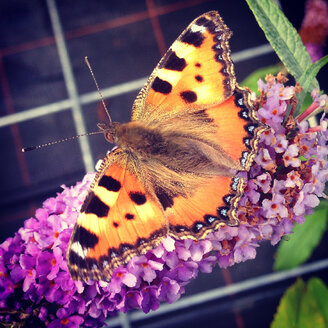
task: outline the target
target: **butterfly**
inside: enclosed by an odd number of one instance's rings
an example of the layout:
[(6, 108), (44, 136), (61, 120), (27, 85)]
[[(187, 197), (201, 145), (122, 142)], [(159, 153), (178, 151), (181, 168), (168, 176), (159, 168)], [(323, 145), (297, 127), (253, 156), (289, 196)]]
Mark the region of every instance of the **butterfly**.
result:
[(189, 238), (198, 240), (225, 225), (238, 226), (237, 205), (245, 187), (244, 181), (236, 172), (249, 170), (257, 150), (259, 135), (264, 128), (256, 117), (255, 110), (250, 100), (250, 91), (237, 85), (228, 41), (232, 33), (215, 10), (197, 17), (182, 33), (165, 54), (134, 101), (131, 122), (125, 123), (111, 122), (98, 126), (103, 130), (106, 140), (117, 145), (103, 160), (82, 206), (70, 240), (67, 254), (68, 268), (73, 279), (109, 281), (116, 268), (127, 263), (134, 256), (144, 254), (169, 236), (179, 240)]

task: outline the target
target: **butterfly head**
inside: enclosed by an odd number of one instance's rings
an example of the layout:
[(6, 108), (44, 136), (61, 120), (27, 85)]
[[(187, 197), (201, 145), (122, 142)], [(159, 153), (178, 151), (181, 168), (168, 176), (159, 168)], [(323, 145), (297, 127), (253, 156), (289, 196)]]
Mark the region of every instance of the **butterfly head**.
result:
[(108, 123), (98, 123), (97, 125), (100, 131), (102, 131), (104, 134), (105, 139), (110, 143), (115, 144), (117, 144), (118, 140), (117, 130), (120, 125), (120, 123), (116, 122), (110, 122)]

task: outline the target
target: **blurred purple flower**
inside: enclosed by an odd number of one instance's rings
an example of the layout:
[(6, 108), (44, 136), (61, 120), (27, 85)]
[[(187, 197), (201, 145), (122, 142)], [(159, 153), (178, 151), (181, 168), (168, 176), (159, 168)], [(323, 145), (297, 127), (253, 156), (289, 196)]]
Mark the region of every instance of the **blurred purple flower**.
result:
[(158, 296), (158, 287), (156, 286), (146, 286), (148, 287), (144, 287), (141, 291), (141, 309), (146, 313), (147, 313), (151, 310), (155, 310), (159, 308), (160, 302)]
[(84, 321), (82, 317), (80, 316), (74, 315), (76, 316), (65, 317), (57, 319), (56, 319), (49, 324), (48, 327), (49, 328), (79, 328), (81, 324)]
[[(314, 104), (295, 120), (289, 116), (287, 125), (283, 125), (286, 107), (295, 102), (295, 88), (282, 86), (283, 78), (268, 76), (267, 82), (259, 81), (260, 97), (257, 101), (259, 118), (269, 126), (260, 137), (258, 153), (249, 172), (240, 173), (248, 182), (239, 204), (237, 215), (240, 222), (239, 227), (224, 226), (208, 235), (201, 241), (185, 240), (178, 241), (168, 237), (156, 248), (143, 255), (132, 258), (126, 266), (115, 269), (111, 281), (86, 282), (74, 281), (70, 278), (65, 257), (71, 233), (78, 215), (78, 211), (86, 195), (95, 174), (87, 174), (83, 181), (70, 188), (63, 186), (63, 191), (54, 198), (47, 199), (41, 208), (36, 211), (35, 218), (28, 219), (15, 235), (0, 245), (0, 307), (16, 312), (18, 316), (23, 314), (30, 326), (65, 327), (101, 327), (107, 317), (118, 311), (125, 312), (131, 309), (141, 309), (146, 313), (159, 307), (161, 302), (175, 302), (184, 293), (186, 285), (201, 272), (211, 272), (215, 265), (225, 268), (249, 259), (255, 259), (256, 250), (262, 240), (270, 240), (274, 246), (284, 235), (291, 233), (294, 222), (304, 223), (304, 215), (310, 214), (319, 203), (318, 197), (322, 197), (328, 174), (327, 149), (327, 121), (323, 116), (319, 126), (310, 128), (304, 119), (318, 108), (327, 109), (327, 96), (312, 92)], [(0, 320), (6, 322), (14, 319), (9, 315), (2, 314)]]
[(309, 0), (306, 2), (305, 15), (299, 33), (303, 42), (305, 45), (310, 55), (313, 62), (315, 62), (320, 59), (323, 55), (323, 50), (328, 33), (328, 5), (326, 1), (322, 0)]

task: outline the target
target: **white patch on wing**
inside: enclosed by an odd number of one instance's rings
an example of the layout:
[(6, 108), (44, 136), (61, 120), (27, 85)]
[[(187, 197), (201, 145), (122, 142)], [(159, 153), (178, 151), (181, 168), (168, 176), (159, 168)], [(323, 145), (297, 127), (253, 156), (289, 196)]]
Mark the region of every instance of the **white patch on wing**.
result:
[(206, 31), (206, 27), (197, 25), (196, 24), (192, 24), (190, 29), (192, 29), (190, 30), (194, 33), (199, 32), (204, 33)]
[(81, 244), (78, 242), (74, 242), (71, 246), (71, 250), (73, 251), (82, 258), (85, 259), (87, 251), (89, 250), (84, 248), (83, 248)]

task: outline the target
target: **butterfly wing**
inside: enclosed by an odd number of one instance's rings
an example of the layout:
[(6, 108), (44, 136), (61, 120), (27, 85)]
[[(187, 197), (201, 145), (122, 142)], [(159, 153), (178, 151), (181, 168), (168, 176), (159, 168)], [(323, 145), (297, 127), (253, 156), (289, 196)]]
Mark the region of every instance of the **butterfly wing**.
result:
[(236, 208), (244, 186), (244, 180), (236, 177), (232, 178), (227, 176), (218, 176), (210, 179), (205, 184), (200, 186), (188, 197), (179, 196), (172, 199), (172, 206), (165, 209), (165, 214), (169, 222), (170, 235), (178, 239), (184, 239), (189, 238), (197, 240), (204, 238), (210, 232), (217, 230), (220, 226), (225, 225), (234, 226), (238, 224), (238, 220), (236, 216)]
[(232, 96), (222, 103), (204, 110), (208, 118), (217, 126), (216, 133), (208, 136), (213, 142), (217, 142), (225, 153), (231, 158), (231, 160), (240, 164), (241, 170), (245, 170), (248, 171), (253, 161), (255, 155), (257, 151), (257, 147), (259, 136), (267, 127), (257, 119), (254, 106), (250, 101), (251, 95), (249, 89), (239, 87), (237, 84)]
[(153, 248), (167, 235), (168, 229), (167, 222), (162, 209), (155, 198), (146, 191), (133, 168), (134, 164), (125, 153), (117, 148), (115, 151), (107, 155), (104, 160), (82, 207), (70, 241), (67, 256), (69, 269), (73, 279), (109, 280), (115, 268), (125, 263), (134, 256), (145, 253), (148, 249)]
[(218, 104), (231, 96), (235, 88), (235, 77), (228, 42), (231, 32), (217, 12), (211, 11), (200, 16), (189, 25), (172, 45), (155, 69), (135, 100), (132, 111), (132, 120), (143, 119), (154, 116), (179, 113), (183, 111), (194, 111)]
[[(140, 92), (133, 106), (132, 120), (140, 120), (149, 121), (162, 119), (164, 125), (167, 117), (177, 117), (184, 113), (205, 113), (208, 123), (216, 126), (216, 133), (201, 136), (219, 146), (231, 167), (248, 170), (255, 156), (259, 134), (265, 129), (256, 117), (254, 109), (250, 101), (250, 92), (246, 89), (239, 87), (236, 82), (233, 64), (230, 57), (230, 50), (228, 42), (231, 32), (217, 12), (212, 11), (201, 15), (190, 24), (173, 44), (157, 66), (144, 87)], [(209, 178), (206, 183), (197, 187), (186, 197), (182, 195), (173, 196), (164, 191), (157, 193), (158, 198), (165, 210), (165, 214), (169, 222), (170, 234), (177, 238), (190, 238), (197, 239), (202, 238), (209, 232), (223, 224), (236, 225), (238, 221), (236, 214), (237, 205), (245, 186), (244, 180), (228, 173)], [(221, 163), (228, 169), (228, 165)]]
[[(245, 186), (244, 180), (228, 172), (229, 168), (248, 170), (251, 164), (257, 148), (258, 137), (263, 128), (256, 118), (250, 100), (250, 93), (236, 84), (228, 43), (231, 33), (217, 12), (209, 12), (195, 19), (173, 44), (156, 68), (135, 101), (132, 111), (132, 120), (138, 120), (146, 125), (156, 121), (169, 128), (168, 118), (172, 118), (171, 127), (173, 132), (181, 133), (172, 122), (178, 115), (191, 113), (196, 115), (204, 125), (197, 128), (200, 132), (197, 143), (204, 142), (218, 146), (226, 160), (222, 165), (227, 172), (216, 173), (207, 178), (188, 193), (175, 193), (167, 188), (145, 187), (140, 173), (143, 167), (147, 173), (148, 168), (136, 163), (120, 148), (106, 156), (84, 203), (71, 239), (68, 252), (68, 264), (72, 277), (96, 280), (109, 280), (115, 268), (125, 263), (135, 255), (142, 254), (154, 247), (168, 234), (180, 239), (188, 238), (199, 239), (223, 224), (237, 225), (236, 208)], [(211, 124), (217, 132), (206, 134), (202, 128)], [(183, 180), (181, 176), (182, 181), (174, 180), (177, 188)]]
[[(236, 215), (238, 202), (242, 196), (245, 185), (244, 179), (237, 176), (219, 175), (208, 179), (196, 189), (187, 197), (180, 196), (174, 197), (164, 194), (159, 197), (165, 210), (165, 214), (169, 222), (170, 234), (176, 238), (181, 239), (189, 238), (196, 239), (201, 239), (208, 233), (219, 228), (222, 225), (226, 224), (232, 226), (238, 224), (238, 219)], [(256, 120), (254, 109), (250, 101), (250, 92), (246, 89), (236, 86), (234, 93), (230, 98), (221, 104), (204, 110), (207, 115), (219, 128), (213, 136), (213, 141), (217, 141), (232, 161), (239, 163), (243, 170), (249, 170), (256, 153), (259, 135), (266, 127)]]

